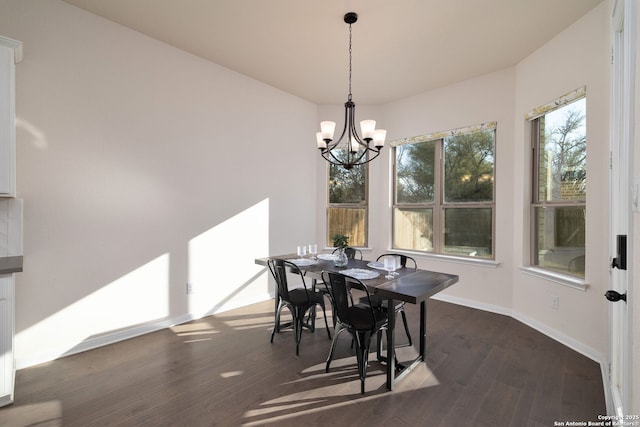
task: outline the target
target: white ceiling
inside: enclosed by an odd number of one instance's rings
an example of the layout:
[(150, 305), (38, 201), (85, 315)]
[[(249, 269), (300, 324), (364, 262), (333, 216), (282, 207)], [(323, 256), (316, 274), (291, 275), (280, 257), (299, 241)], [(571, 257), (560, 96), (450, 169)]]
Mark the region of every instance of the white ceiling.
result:
[(344, 14), (353, 10), (360, 18), (353, 26), (353, 57), (352, 86), (353, 100), (359, 104), (380, 104), (409, 96), (514, 65), (541, 46), (601, 2), (601, 0), (205, 0), (64, 0), (67, 2), (179, 48), (318, 104), (340, 104), (346, 101), (348, 90), (348, 25), (343, 22)]

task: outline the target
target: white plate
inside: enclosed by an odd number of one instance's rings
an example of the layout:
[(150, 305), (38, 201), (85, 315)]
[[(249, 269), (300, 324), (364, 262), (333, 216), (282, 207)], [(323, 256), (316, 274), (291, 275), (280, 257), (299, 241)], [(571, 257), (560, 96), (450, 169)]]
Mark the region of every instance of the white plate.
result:
[(332, 261), (336, 259), (336, 255), (332, 254), (318, 254), (317, 257), (319, 259), (327, 261)]
[(368, 267), (381, 270), (386, 270), (384, 267), (384, 263), (382, 262), (371, 262), (367, 264)]
[(295, 264), (298, 266), (308, 266), (318, 264), (318, 260), (305, 259), (301, 259), (297, 258), (299, 259), (288, 259), (287, 261)]
[(373, 279), (381, 275), (378, 272), (364, 269), (349, 269), (341, 271), (341, 273), (354, 278), (361, 280)]

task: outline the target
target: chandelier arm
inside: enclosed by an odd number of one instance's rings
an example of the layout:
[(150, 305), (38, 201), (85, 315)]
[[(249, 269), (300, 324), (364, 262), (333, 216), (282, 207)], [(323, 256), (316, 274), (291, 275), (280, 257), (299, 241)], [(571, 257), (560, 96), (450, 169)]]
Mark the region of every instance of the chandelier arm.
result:
[(322, 154), (322, 155), (325, 159), (331, 163), (339, 165), (344, 165), (348, 164), (348, 162), (344, 162), (339, 158), (335, 155), (334, 156), (333, 151), (327, 151)]
[[(366, 157), (368, 149), (364, 149), (358, 156), (357, 151), (356, 153), (352, 153), (352, 156), (351, 163), (355, 165), (363, 164), (368, 163), (369, 159), (367, 158)], [(363, 162), (361, 160), (364, 158), (367, 160)]]
[(355, 103), (352, 108), (349, 112), (349, 121), (348, 125), (350, 130), (351, 135), (360, 145), (365, 146), (366, 146), (362, 138), (358, 135), (357, 130), (355, 126)]
[(370, 162), (379, 156), (380, 152), (372, 149), (368, 149), (374, 152), (375, 154), (364, 161), (360, 162), (359, 161), (364, 155), (359, 156), (358, 162), (354, 162), (350, 163), (341, 161), (334, 156), (330, 153), (330, 157), (327, 156), (326, 153), (323, 153), (322, 156), (328, 163), (338, 166), (340, 166), (346, 169), (350, 169), (355, 166), (360, 166), (366, 164)]
[(347, 134), (348, 127), (349, 111), (350, 109), (349, 104), (354, 104), (350, 101), (345, 102), (344, 126), (342, 132), (340, 136), (335, 142), (331, 144), (331, 149), (332, 149), (338, 146), (343, 139), (345, 135), (346, 134)]

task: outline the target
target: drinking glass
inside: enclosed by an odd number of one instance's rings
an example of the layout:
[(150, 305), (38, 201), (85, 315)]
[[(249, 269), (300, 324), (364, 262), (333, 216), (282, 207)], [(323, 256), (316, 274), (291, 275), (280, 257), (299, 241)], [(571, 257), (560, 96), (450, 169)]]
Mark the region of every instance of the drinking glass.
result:
[(391, 279), (394, 277), (392, 273), (395, 269), (395, 259), (392, 257), (387, 256), (383, 258), (384, 265), (384, 269), (389, 273), (384, 278)]
[(304, 257), (306, 254), (306, 246), (302, 245), (303, 246), (297, 246), (297, 253), (300, 258), (304, 258)]
[(313, 260), (317, 259), (316, 257), (318, 252), (317, 248), (317, 244), (310, 244), (308, 248), (308, 251), (311, 256), (312, 261)]
[(395, 271), (395, 270), (399, 268), (401, 268), (401, 260), (399, 256), (393, 256), (394, 263), (394, 267), (393, 270), (391, 274), (395, 276), (399, 276), (401, 274)]

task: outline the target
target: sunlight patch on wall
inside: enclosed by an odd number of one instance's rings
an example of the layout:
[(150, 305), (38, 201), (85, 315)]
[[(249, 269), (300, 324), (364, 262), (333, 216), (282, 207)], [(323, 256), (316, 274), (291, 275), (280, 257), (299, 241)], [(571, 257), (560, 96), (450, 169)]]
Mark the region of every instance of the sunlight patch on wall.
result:
[(199, 316), (227, 310), (269, 298), (267, 279), (263, 267), (254, 264), (254, 259), (268, 256), (269, 240), (269, 200), (265, 199), (195, 237), (189, 243), (189, 282), (192, 287), (192, 293), (189, 301), (191, 313)]
[[(36, 148), (42, 150), (46, 150), (49, 144), (43, 131), (28, 121), (18, 117), (16, 119), (16, 127), (19, 131), (21, 130), (25, 131), (29, 138), (29, 142)], [(22, 135), (18, 135), (20, 136), (19, 140), (22, 140)]]
[(68, 348), (60, 349), (60, 355), (86, 340), (125, 328), (146, 323), (167, 317), (169, 313), (169, 254), (164, 254), (100, 288), (91, 294), (72, 303), (47, 318), (16, 334), (16, 347), (37, 342), (40, 348), (56, 348), (63, 342), (70, 343)]

